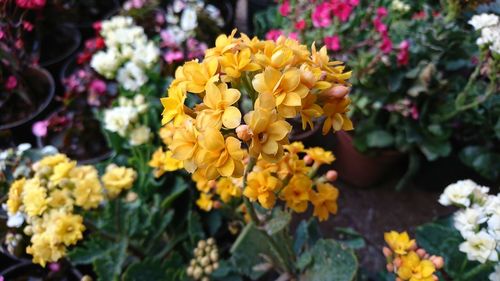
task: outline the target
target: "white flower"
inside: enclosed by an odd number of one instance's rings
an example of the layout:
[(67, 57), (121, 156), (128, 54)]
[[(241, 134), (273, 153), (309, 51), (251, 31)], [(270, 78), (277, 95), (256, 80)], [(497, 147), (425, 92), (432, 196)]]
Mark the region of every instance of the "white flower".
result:
[(116, 78), (120, 85), (127, 90), (135, 91), (137, 90), (148, 81), (148, 77), (141, 68), (134, 63), (129, 61), (121, 68), (119, 70)]
[(21, 156), (24, 152), (28, 150), (32, 147), (30, 143), (21, 143), (23, 144), (19, 144), (17, 147), (16, 155), (19, 156)]
[(498, 242), (500, 243), (500, 216), (498, 215), (492, 215), (488, 220), (487, 225), (488, 223), (488, 228), (487, 232)]
[(47, 155), (51, 155), (59, 153), (58, 152), (57, 148), (53, 146), (49, 145), (44, 147), (43, 147), (41, 151), (41, 154), (45, 156)]
[(461, 234), (465, 238), (466, 238), (474, 234), (478, 229), (480, 224), (486, 222), (487, 218), (482, 209), (476, 208), (467, 208), (469, 209), (461, 210), (455, 213), (454, 218), (454, 226)]
[(494, 268), (494, 272), (492, 272), (489, 276), (489, 280), (492, 281), (500, 281), (500, 263), (496, 264)]
[(107, 78), (110, 79), (114, 78), (117, 69), (120, 65), (120, 60), (117, 53), (113, 49), (109, 49), (106, 51), (100, 51), (93, 55), (90, 65), (95, 71)]
[(499, 17), (493, 14), (486, 14), (485, 13), (478, 15), (474, 15), (468, 23), (473, 26), (475, 30), (479, 30), (489, 26), (491, 26), (495, 25), (499, 23)]
[(153, 41), (150, 41), (146, 43), (148, 44), (137, 45), (133, 53), (132, 60), (135, 64), (145, 69), (150, 69), (153, 65), (158, 59), (160, 55), (160, 51)]
[(181, 12), (186, 6), (186, 5), (185, 1), (181, 0), (174, 0), (172, 7), (174, 12), (177, 13)]
[(131, 131), (129, 139), (130, 145), (135, 146), (141, 145), (142, 144), (147, 143), (150, 138), (150, 136), (151, 132), (149, 127), (145, 126), (140, 126), (136, 128), (135, 128)]
[(188, 6), (183, 12), (181, 16), (180, 23), (181, 28), (185, 31), (189, 31), (194, 30), (197, 26), (197, 15), (196, 10), (191, 7)]
[(466, 207), (470, 206), (471, 202), (470, 197), (473, 192), (478, 186), (476, 183), (471, 180), (462, 180), (448, 186), (440, 197), (439, 199), (439, 203), (445, 206), (448, 206), (454, 204), (460, 205)]
[(396, 11), (402, 12), (406, 12), (410, 10), (411, 7), (407, 4), (399, 0), (393, 0), (391, 4), (391, 8)]
[(120, 106), (109, 109), (104, 112), (104, 125), (105, 129), (109, 131), (118, 133), (119, 135), (123, 137), (125, 136), (130, 124), (136, 120), (138, 116), (137, 110), (133, 107), (124, 107)]
[(495, 196), (490, 195), (487, 199), (484, 206), (485, 212), (486, 214), (491, 215), (495, 215), (500, 216), (500, 194), (498, 194)]
[(133, 104), (136, 108), (139, 113), (143, 113), (147, 111), (149, 105), (148, 104), (145, 99), (144, 95), (140, 94), (136, 94), (138, 95), (135, 95), (133, 100)]
[(116, 16), (110, 19), (111, 20), (102, 21), (101, 26), (101, 32), (100, 32), (103, 37), (107, 37), (109, 33), (110, 33), (117, 29), (129, 27), (133, 25), (133, 19), (130, 17), (118, 16)]
[(173, 8), (168, 8), (167, 12), (165, 16), (165, 18), (166, 22), (172, 25), (174, 25), (178, 24), (179, 20), (179, 17), (175, 15), (172, 9)]
[(17, 213), (13, 214), (7, 211), (7, 206), (4, 202), (4, 204), (2, 204), (2, 210), (3, 208), (6, 212), (8, 216), (8, 219), (6, 225), (11, 228), (19, 228), (24, 222), (24, 218), (23, 214), (19, 211)]
[(490, 261), (498, 261), (498, 254), (496, 250), (496, 243), (494, 239), (489, 234), (484, 231), (480, 231), (480, 232), (472, 235), (464, 242), (459, 245), (459, 250), (467, 254), (467, 258), (472, 261), (479, 261), (480, 263), (484, 263), (489, 260)]

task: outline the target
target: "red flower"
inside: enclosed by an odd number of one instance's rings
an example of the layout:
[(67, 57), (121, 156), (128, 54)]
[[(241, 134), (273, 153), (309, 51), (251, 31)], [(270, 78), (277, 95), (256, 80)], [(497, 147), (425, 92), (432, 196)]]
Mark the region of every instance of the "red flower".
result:
[(382, 40), (382, 42), (380, 46), (380, 50), (384, 53), (387, 54), (391, 52), (392, 51), (392, 47), (393, 45), (391, 40), (388, 36), (384, 36)]
[(325, 44), (328, 49), (333, 51), (337, 51), (341, 49), (339, 37), (336, 35), (332, 36), (328, 36), (324, 38), (324, 40)]
[(312, 14), (312, 21), (314, 26), (317, 27), (328, 27), (332, 22), (331, 11), (332, 13), (332, 6), (328, 3), (322, 3), (317, 6), (316, 7)]
[(388, 12), (386, 8), (384, 7), (378, 7), (376, 13), (378, 18), (383, 18), (387, 16), (388, 14)]
[(335, 16), (339, 18), (341, 22), (344, 22), (348, 20), (353, 9), (353, 7), (346, 2), (340, 1), (335, 1), (332, 3), (333, 7), (332, 9), (334, 16)]
[(18, 83), (16, 76), (10, 75), (7, 79), (5, 86), (6, 89), (8, 90), (12, 90), (17, 87)]
[(410, 44), (408, 40), (403, 40), (399, 45), (399, 51), (397, 55), (397, 62), (398, 66), (404, 66), (408, 64), (409, 62), (409, 50)]
[(285, 0), (279, 7), (278, 9), (280, 14), (285, 17), (290, 13), (290, 4), (288, 0)]
[(382, 35), (386, 35), (388, 30), (387, 26), (383, 23), (382, 23), (381, 19), (377, 17), (373, 21), (374, 26), (376, 31)]
[(295, 23), (295, 28), (300, 31), (304, 29), (306, 27), (306, 23), (304, 19), (301, 20)]
[(45, 6), (46, 2), (46, 0), (16, 0), (16, 5), (22, 8), (27, 9), (37, 9), (42, 8)]
[(97, 37), (95, 41), (95, 48), (99, 50), (100, 49), (104, 48), (105, 46), (105, 42), (103, 38), (101, 37)]

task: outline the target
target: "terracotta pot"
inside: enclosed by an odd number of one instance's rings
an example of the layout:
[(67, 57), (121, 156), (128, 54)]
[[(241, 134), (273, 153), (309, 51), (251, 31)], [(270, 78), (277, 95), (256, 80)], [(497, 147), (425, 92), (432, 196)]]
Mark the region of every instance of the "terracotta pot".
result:
[(356, 150), (353, 144), (352, 136), (348, 133), (343, 131), (335, 132), (336, 142), (333, 151), (336, 159), (332, 166), (338, 171), (340, 180), (357, 187), (364, 188), (372, 187), (380, 183), (386, 179), (392, 174), (405, 169), (407, 165), (403, 165), (406, 155), (396, 150), (383, 150), (377, 151), (376, 155), (369, 155), (363, 154)]
[[(25, 70), (24, 74), (24, 78), (27, 82), (26, 84), (32, 93), (33, 100), (36, 104), (34, 110), (23, 108), (13, 108), (12, 114), (16, 114), (15, 111), (21, 114), (14, 116), (14, 120), (3, 120), (6, 115), (6, 109), (2, 109), (2, 107), (16, 106), (13, 104), (5, 103), (0, 109), (2, 113), (0, 117), (0, 131), (4, 130), (13, 129), (21, 126), (27, 123), (33, 119), (43, 111), (47, 107), (54, 97), (55, 87), (54, 81), (49, 72), (42, 68), (32, 67)], [(31, 110), (31, 113), (25, 114), (26, 110)]]

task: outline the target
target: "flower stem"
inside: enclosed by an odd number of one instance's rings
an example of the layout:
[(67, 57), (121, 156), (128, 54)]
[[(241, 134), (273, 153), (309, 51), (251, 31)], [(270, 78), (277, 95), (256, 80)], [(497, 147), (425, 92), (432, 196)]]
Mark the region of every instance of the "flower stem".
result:
[[(260, 221), (252, 204), (246, 196), (243, 196), (243, 200), (247, 211), (252, 221), (256, 226), (260, 226)], [(250, 157), (250, 158), (245, 171), (243, 181), (243, 192), (246, 187), (248, 174), (252, 171), (256, 163), (256, 158)]]

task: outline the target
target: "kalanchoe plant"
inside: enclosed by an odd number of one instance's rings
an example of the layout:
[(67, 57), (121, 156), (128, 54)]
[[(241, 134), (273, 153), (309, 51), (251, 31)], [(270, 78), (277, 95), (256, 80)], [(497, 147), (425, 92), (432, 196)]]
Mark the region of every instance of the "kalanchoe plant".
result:
[[(440, 8), (439, 3), (429, 4), (400, 1), (350, 1), (336, 0), (313, 3), (306, 1), (280, 1), (276, 14), (269, 12), (255, 19), (258, 26), (279, 29), (270, 32), (297, 36), (306, 42), (323, 41), (330, 50), (335, 51), (334, 57), (350, 60), (353, 73), (353, 106), (352, 116), (358, 128), (354, 134), (354, 144), (359, 151), (367, 153), (385, 149), (395, 149), (410, 154), (409, 171), (397, 187), (402, 188), (417, 170), (422, 154), (429, 161), (448, 156), (453, 151), (459, 151), (466, 147), (462, 159), (490, 180), (498, 177), (493, 170), (486, 168), (497, 158), (490, 148), (497, 141), (490, 131), (484, 139), (471, 137), (466, 141), (455, 139), (464, 131), (479, 127), (466, 120), (487, 118), (487, 127), (496, 124), (498, 117), (493, 108), (497, 103), (493, 93), (498, 91), (498, 63), (494, 54), (494, 36), (482, 43), (490, 47), (490, 52), (486, 51), (487, 47), (479, 53), (468, 25), (461, 16), (449, 18), (451, 2), (461, 5), (458, 1), (449, 1), (448, 10)], [(487, 144), (481, 160), (470, 155), (473, 147), (481, 146)]]
[[(349, 73), (342, 62), (329, 60), (325, 46), (319, 50), (313, 45), (311, 50), (294, 40), (281, 37), (276, 41), (253, 39), (243, 34), (238, 38), (235, 30), (229, 35), (219, 35), (213, 48), (206, 50), (204, 61), (193, 60), (178, 68), (168, 91), (168, 96), (162, 99), (164, 130), (161, 134), (167, 145), (166, 158), (182, 161), (181, 165), (190, 172), (200, 194), (196, 204), (200, 209), (208, 211), (225, 207), (232, 212), (233, 216), (244, 228), (232, 246), (230, 258), (211, 275), (215, 278), (241, 273), (255, 280), (271, 270), (285, 280), (300, 277), (306, 280), (352, 280), (356, 272), (356, 259), (352, 252), (333, 240), (307, 241), (308, 223), (303, 222), (301, 238), (294, 243), (289, 228), (292, 212), (303, 213), (311, 202), (314, 207), (314, 215), (324, 221), (337, 212), (338, 190), (327, 180), (336, 178), (334, 171), (320, 177), (318, 170), (321, 165), (331, 163), (334, 159), (333, 154), (320, 148), (305, 149), (301, 143), (289, 144), (288, 135), (292, 128), (288, 121), (293, 118), (300, 118), (305, 128), (312, 127), (313, 122), (323, 122), (323, 133), (354, 129), (346, 114), (349, 110), (348, 83)], [(197, 268), (188, 272), (193, 276)]]

